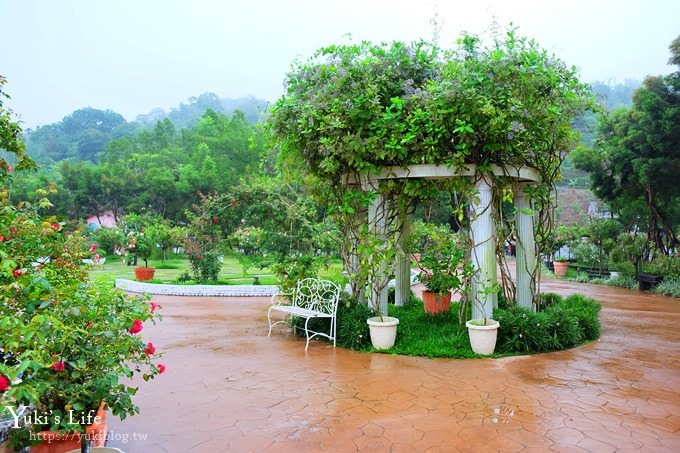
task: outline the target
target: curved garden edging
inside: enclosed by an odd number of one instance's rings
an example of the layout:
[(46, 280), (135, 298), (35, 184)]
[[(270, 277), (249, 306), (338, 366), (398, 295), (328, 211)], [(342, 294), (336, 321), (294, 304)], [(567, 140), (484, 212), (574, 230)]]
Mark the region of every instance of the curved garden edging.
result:
[(162, 284), (147, 283), (124, 279), (115, 279), (115, 287), (128, 291), (138, 293), (146, 293), (156, 295), (197, 296), (249, 297), (262, 297), (274, 295), (278, 293), (278, 288), (274, 285), (184, 285)]
[[(186, 285), (164, 284), (147, 283), (125, 279), (115, 279), (115, 287), (131, 292), (138, 293), (146, 293), (154, 295), (197, 296), (247, 297), (263, 297), (272, 296), (279, 293), (277, 285)], [(410, 285), (412, 286), (418, 283), (417, 274), (413, 270), (411, 273)], [(395, 282), (392, 279), (387, 286), (394, 286)]]

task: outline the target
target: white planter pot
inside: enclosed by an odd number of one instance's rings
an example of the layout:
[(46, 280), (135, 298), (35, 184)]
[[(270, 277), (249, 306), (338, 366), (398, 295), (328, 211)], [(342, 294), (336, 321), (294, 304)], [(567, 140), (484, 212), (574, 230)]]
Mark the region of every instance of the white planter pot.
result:
[(497, 337), (497, 330), (500, 326), (499, 322), (491, 319), (487, 319), (487, 325), (480, 325), (484, 320), (473, 320), (465, 322), (468, 330), (471, 345), (473, 352), (482, 355), (489, 355), (493, 354), (495, 348)]
[(610, 278), (616, 278), (620, 277), (620, 272), (616, 271), (610, 271)]
[(373, 317), (368, 319), (367, 322), (369, 326), (371, 341), (374, 348), (380, 350), (389, 349), (394, 345), (396, 336), (397, 328), (399, 322), (398, 318), (383, 316), (381, 321), (381, 317)]

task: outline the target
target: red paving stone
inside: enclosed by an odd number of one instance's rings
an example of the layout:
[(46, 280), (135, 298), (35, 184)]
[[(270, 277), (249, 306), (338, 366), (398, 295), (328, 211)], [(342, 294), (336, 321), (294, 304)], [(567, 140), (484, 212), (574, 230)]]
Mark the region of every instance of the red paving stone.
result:
[(306, 354), (303, 341), (281, 328), (267, 337), (266, 314), (269, 298), (222, 298), (154, 297), (163, 307), (164, 320), (156, 326), (145, 326), (144, 335), (163, 352), (168, 371), (150, 383), (141, 383), (137, 399), (142, 415), (111, 423), (113, 432), (111, 444), (131, 453), (175, 452), (322, 451), (443, 451), (596, 451), (680, 451), (680, 301), (635, 291), (548, 280), (542, 289), (562, 294), (585, 293), (603, 302), (601, 340), (575, 349), (556, 353), (498, 359), (462, 360), (431, 359), (353, 352), (314, 341)]

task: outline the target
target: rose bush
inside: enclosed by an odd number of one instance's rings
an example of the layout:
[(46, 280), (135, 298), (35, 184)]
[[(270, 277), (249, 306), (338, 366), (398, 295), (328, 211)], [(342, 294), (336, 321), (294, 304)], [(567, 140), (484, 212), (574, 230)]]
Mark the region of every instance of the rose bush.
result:
[[(43, 218), (38, 212), (41, 207), (50, 207), (49, 201), (45, 197), (34, 205), (26, 203), (13, 204), (8, 195), (12, 177), (5, 159), (0, 160), (0, 217), (0, 392), (0, 415), (18, 413), (18, 407), (28, 406), (44, 419), (28, 428), (11, 430), (16, 448), (28, 442), (27, 430), (53, 429), (71, 431), (85, 431), (78, 421), (87, 420), (103, 401), (114, 414), (122, 418), (140, 412), (131, 399), (138, 389), (127, 380), (140, 372), (145, 381), (164, 371), (165, 367), (155, 361), (161, 356), (139, 335), (144, 323), (158, 320), (157, 305), (140, 296), (129, 296), (120, 291), (103, 288), (89, 282), (81, 261), (91, 246), (78, 231), (67, 232), (54, 218)], [(13, 132), (0, 120), (0, 148), (8, 151), (24, 163), (23, 147), (12, 142)], [(0, 117), (5, 118), (0, 102)], [(31, 164), (23, 163), (22, 168), (30, 168)]]

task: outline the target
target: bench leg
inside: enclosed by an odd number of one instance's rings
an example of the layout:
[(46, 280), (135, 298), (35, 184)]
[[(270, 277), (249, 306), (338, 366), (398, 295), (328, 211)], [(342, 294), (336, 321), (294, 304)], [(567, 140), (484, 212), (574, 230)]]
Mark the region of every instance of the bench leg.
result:
[(287, 315), (285, 315), (283, 320), (272, 322), (271, 315), (271, 313), (272, 309), (270, 308), (268, 312), (268, 321), (269, 327), (268, 338), (271, 334), (272, 330), (274, 326), (280, 323), (286, 323), (287, 321)]
[(310, 339), (309, 334), (308, 327), (308, 323), (311, 318), (306, 318), (305, 325), (306, 344), (305, 351), (309, 350), (308, 349)]

